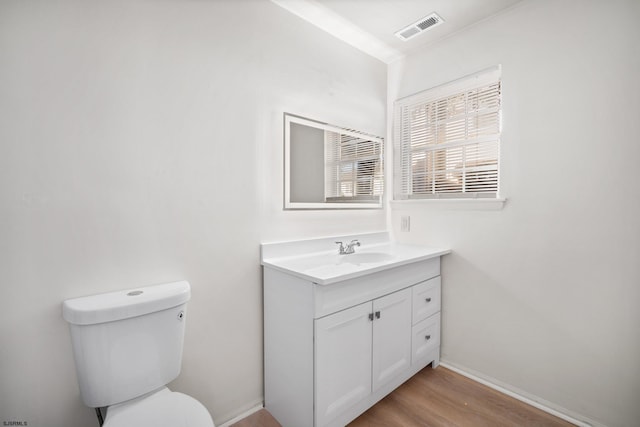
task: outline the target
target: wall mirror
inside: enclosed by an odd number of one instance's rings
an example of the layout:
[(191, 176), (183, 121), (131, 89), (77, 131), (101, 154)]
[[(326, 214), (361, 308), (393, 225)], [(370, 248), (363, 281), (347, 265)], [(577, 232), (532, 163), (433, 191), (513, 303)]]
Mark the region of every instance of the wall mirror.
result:
[(284, 174), (284, 209), (362, 209), (381, 208), (384, 185), (383, 152), (384, 139), (351, 129), (346, 129), (317, 121), (285, 113), (284, 118), (285, 167)]

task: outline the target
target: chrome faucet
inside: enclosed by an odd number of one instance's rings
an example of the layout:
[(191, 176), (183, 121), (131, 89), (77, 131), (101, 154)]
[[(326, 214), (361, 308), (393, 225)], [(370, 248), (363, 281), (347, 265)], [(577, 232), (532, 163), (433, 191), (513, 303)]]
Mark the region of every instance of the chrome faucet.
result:
[(357, 240), (352, 240), (351, 242), (344, 246), (342, 241), (338, 241), (334, 243), (341, 245), (339, 247), (339, 253), (340, 255), (353, 254), (355, 251), (354, 246), (361, 246), (360, 242), (356, 239)]

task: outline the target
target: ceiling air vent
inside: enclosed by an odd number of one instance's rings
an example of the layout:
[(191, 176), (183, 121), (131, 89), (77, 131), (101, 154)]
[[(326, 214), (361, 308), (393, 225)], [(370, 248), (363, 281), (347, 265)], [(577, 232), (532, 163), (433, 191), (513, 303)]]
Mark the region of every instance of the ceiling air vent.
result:
[(427, 30), (432, 28), (444, 22), (444, 21), (440, 16), (435, 13), (431, 13), (431, 14), (400, 30), (395, 33), (397, 37), (404, 41), (406, 41), (422, 33)]

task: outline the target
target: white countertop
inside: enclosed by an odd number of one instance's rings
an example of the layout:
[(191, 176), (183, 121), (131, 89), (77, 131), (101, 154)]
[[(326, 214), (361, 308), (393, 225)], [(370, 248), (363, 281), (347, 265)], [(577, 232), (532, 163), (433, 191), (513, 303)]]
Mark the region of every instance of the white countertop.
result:
[[(320, 285), (329, 285), (337, 282), (444, 255), (450, 253), (449, 249), (404, 244), (391, 241), (388, 232), (374, 233), (289, 242), (263, 244), (261, 264), (310, 281)], [(354, 239), (361, 241), (361, 246), (355, 248), (355, 254), (339, 255), (335, 241), (349, 242)]]

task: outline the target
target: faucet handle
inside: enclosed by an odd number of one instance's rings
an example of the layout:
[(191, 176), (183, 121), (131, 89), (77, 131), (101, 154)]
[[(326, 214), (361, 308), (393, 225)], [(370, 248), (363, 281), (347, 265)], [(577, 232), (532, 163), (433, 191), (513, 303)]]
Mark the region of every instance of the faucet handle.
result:
[(357, 246), (361, 246), (360, 242), (356, 239), (355, 239), (351, 241), (349, 245), (351, 246), (355, 245)]

